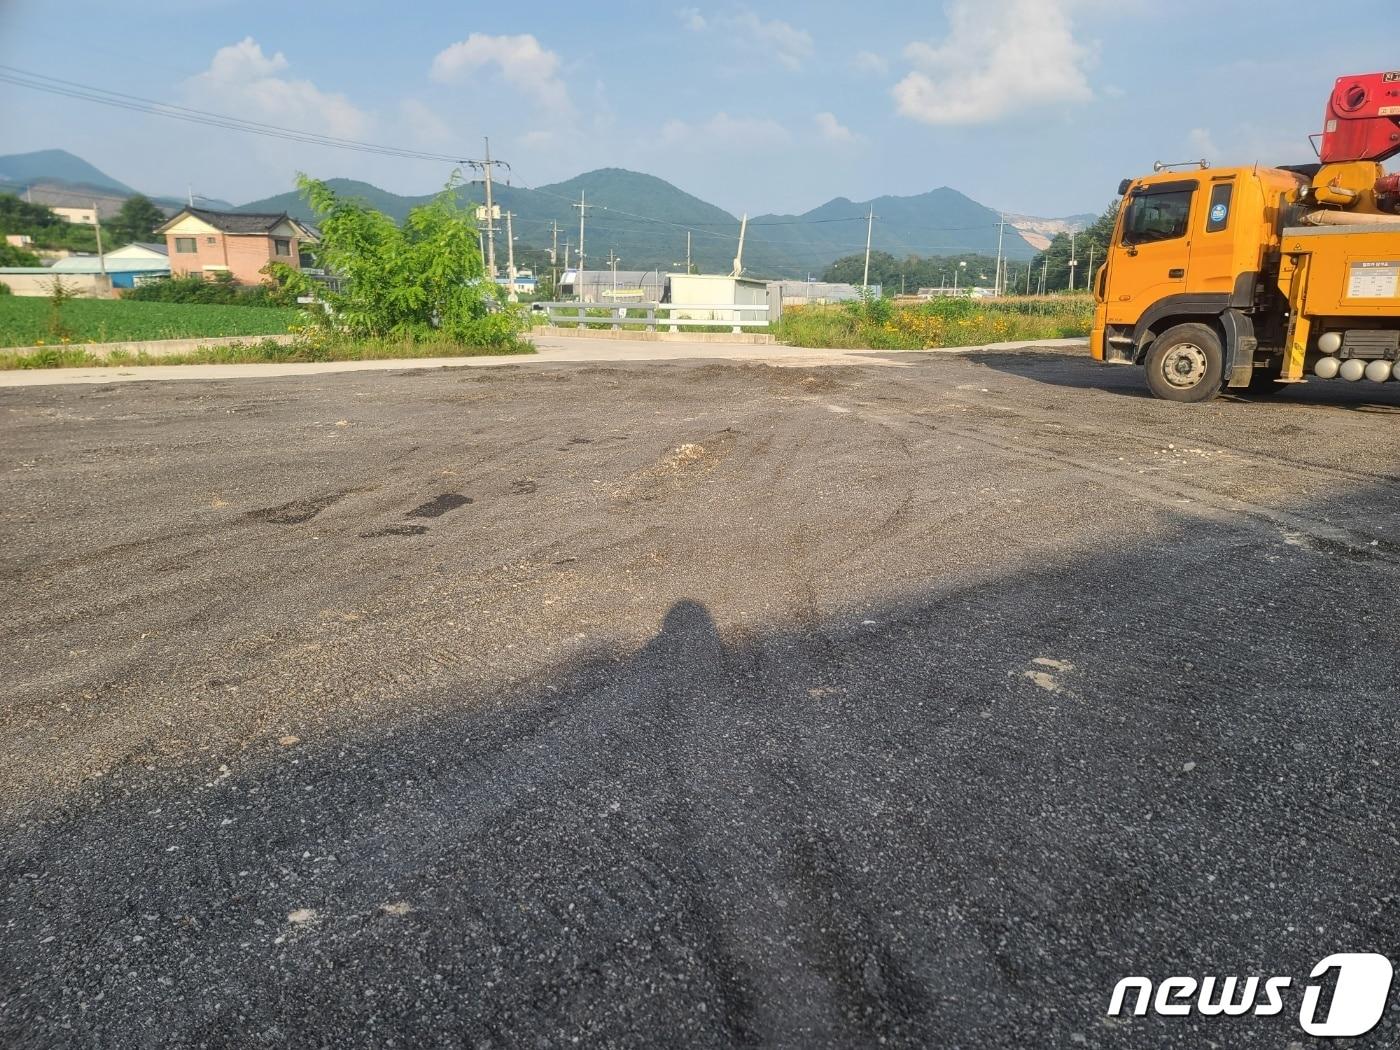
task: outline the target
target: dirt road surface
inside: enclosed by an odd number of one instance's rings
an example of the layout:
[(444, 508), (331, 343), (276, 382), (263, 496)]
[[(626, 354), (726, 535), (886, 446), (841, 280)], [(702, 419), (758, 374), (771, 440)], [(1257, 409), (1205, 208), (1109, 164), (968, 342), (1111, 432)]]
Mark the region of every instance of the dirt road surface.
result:
[[(21, 1047), (602, 1046), (1279, 1047), (1304, 1040), (1297, 1014), (1309, 970), (1333, 951), (1395, 951), (1400, 924), (1396, 900), (1400, 388), (1309, 385), (1269, 401), (1231, 398), (1193, 409), (1147, 399), (1139, 374), (1047, 351), (893, 356), (868, 366), (776, 367), (731, 361), (552, 365), (0, 390), (0, 678), (0, 1045)], [(1131, 975), (1292, 975), (1284, 1013), (1273, 1018), (1106, 1017), (1113, 985)], [(1400, 1031), (1392, 1008), (1366, 1045), (1396, 1045)]]

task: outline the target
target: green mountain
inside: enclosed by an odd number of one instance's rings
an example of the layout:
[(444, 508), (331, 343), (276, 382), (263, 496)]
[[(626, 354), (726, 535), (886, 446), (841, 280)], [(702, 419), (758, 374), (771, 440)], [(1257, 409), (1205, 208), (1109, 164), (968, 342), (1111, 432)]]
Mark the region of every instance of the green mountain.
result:
[[(886, 196), (859, 203), (840, 197), (800, 215), (766, 215), (750, 220), (750, 237), (763, 254), (780, 258), (800, 272), (819, 272), (834, 259), (864, 251), (868, 217), (873, 208), (875, 219), (870, 229), (872, 248), (901, 258), (907, 256), (950, 256), (974, 253), (996, 255), (998, 240), (998, 213), (945, 186), (921, 195), (906, 197)], [(1016, 230), (1007, 225), (1003, 246), (1008, 257), (1019, 260), (1032, 258), (1035, 251)]]
[[(511, 211), (517, 248), (549, 249), (556, 230), (561, 265), (567, 244), (570, 264), (576, 262), (579, 196), (586, 194), (588, 267), (606, 268), (610, 251), (623, 270), (678, 269), (684, 266), (689, 232), (691, 261), (704, 272), (729, 272), (738, 246), (739, 218), (654, 176), (608, 167), (535, 189), (496, 183), (494, 196), (502, 211)], [(900, 257), (996, 253), (998, 214), (954, 190), (943, 188), (911, 197), (882, 197), (864, 203), (838, 198), (800, 215), (763, 215), (750, 218), (743, 256), (745, 271), (754, 275), (799, 277), (820, 271), (836, 259), (864, 251), (867, 213), (874, 207), (873, 248)], [(99, 198), (104, 215), (112, 212), (135, 191), (63, 149), (44, 151), (0, 157), (0, 190), (32, 187), (33, 199), (62, 204), (76, 189)], [(401, 196), (362, 181), (335, 177), (327, 183), (341, 194), (360, 198), (399, 221), (432, 195)], [(315, 217), (300, 194), (293, 191), (247, 203), (235, 210), (288, 213), (314, 222)], [(1005, 253), (1016, 261), (1030, 258), (1035, 251), (1015, 228), (1006, 228)], [(483, 186), (471, 183), (460, 190), (464, 204), (482, 203)], [(498, 265), (505, 265), (504, 221), (497, 235)], [(171, 211), (185, 203), (177, 198), (152, 198)], [(202, 199), (200, 205), (217, 209), (233, 206)]]
[(54, 185), (96, 190), (106, 193), (129, 197), (138, 192), (114, 179), (84, 160), (64, 150), (44, 150), (28, 153), (0, 156), (0, 184), (21, 188), (36, 184)]
[[(531, 189), (495, 182), (492, 198), (504, 213), (509, 210), (518, 244), (535, 248), (550, 248), (556, 223), (560, 264), (567, 244), (571, 262), (577, 257), (578, 209), (573, 206), (584, 193), (588, 208), (585, 237), (589, 267), (604, 267), (611, 249), (623, 269), (677, 268), (685, 263), (687, 230), (692, 230), (692, 259), (705, 270), (731, 266), (740, 220), (658, 178), (620, 169), (600, 169), (562, 182)], [(325, 181), (339, 194), (359, 198), (399, 221), (433, 195), (403, 197), (354, 179), (334, 178)], [(311, 221), (316, 218), (301, 195), (294, 191), (246, 203), (236, 210), (255, 212), (281, 212)], [(484, 202), (484, 189), (479, 183), (463, 186), (459, 197), (468, 206)], [(504, 218), (496, 241), (503, 260), (505, 251)]]
[[(493, 197), (503, 211), (511, 211), (518, 245), (548, 249), (557, 222), (561, 263), (566, 242), (576, 250), (579, 196), (585, 194), (589, 210), (585, 233), (589, 267), (602, 269), (612, 251), (624, 270), (679, 269), (686, 259), (686, 234), (690, 233), (692, 261), (704, 271), (728, 272), (737, 248), (740, 219), (654, 176), (618, 169), (600, 169), (565, 181), (532, 189), (496, 184)], [(744, 250), (745, 272), (774, 276), (800, 276), (819, 271), (836, 259), (864, 249), (868, 210), (875, 208), (873, 248), (897, 255), (950, 255), (977, 252), (996, 254), (998, 214), (951, 189), (943, 188), (913, 197), (882, 197), (870, 202), (853, 202), (841, 197), (801, 215), (763, 215), (750, 219)], [(344, 195), (359, 197), (398, 220), (429, 197), (404, 197), (350, 179), (329, 179), (327, 184)], [(280, 212), (315, 221), (301, 195), (291, 192), (247, 203), (238, 210)], [(1030, 259), (1035, 249), (1008, 225), (1004, 249), (1012, 259)], [(479, 203), (484, 199), (481, 185), (463, 187), (463, 202)], [(498, 249), (504, 256), (504, 231), (498, 234)]]
[[(332, 178), (325, 181), (338, 195), (362, 199), (377, 210), (389, 215), (398, 222), (402, 222), (411, 208), (430, 198), (401, 196), (361, 181), (344, 178)], [(286, 212), (294, 217), (309, 221), (315, 220), (313, 212), (299, 191), (290, 191), (233, 207), (234, 212), (277, 213)]]

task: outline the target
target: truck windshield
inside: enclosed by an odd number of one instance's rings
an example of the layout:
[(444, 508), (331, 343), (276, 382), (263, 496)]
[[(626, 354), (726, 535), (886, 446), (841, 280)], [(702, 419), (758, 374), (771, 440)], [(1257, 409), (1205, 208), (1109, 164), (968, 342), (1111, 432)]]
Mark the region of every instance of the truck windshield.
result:
[(1180, 238), (1187, 232), (1194, 190), (1183, 189), (1167, 192), (1135, 196), (1132, 200), (1123, 227), (1122, 243), (1126, 245), (1138, 245)]

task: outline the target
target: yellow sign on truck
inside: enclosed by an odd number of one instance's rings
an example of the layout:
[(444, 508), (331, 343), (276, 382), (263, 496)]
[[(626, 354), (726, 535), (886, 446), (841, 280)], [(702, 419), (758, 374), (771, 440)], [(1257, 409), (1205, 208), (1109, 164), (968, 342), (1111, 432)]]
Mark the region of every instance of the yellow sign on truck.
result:
[(1330, 101), (1318, 165), (1274, 168), (1252, 167), (1159, 172), (1121, 184), (1123, 201), (1108, 258), (1095, 278), (1096, 315), (1091, 341), (1093, 357), (1103, 362), (1143, 365), (1153, 394), (1179, 402), (1207, 402), (1226, 388), (1265, 392), (1309, 379), (1400, 381), (1400, 176), (1386, 175), (1382, 162), (1400, 153), (1400, 72), (1339, 78)]

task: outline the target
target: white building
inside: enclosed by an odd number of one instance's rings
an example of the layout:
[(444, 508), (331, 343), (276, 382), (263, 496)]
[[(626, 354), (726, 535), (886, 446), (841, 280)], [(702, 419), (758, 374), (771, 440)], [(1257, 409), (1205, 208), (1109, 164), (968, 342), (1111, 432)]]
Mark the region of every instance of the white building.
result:
[[(713, 320), (719, 323), (762, 322), (767, 319), (770, 302), (768, 281), (723, 275), (689, 274), (669, 274), (670, 302), (677, 307), (696, 307), (696, 309), (677, 310), (674, 315), (684, 319), (701, 320)], [(739, 307), (733, 310), (702, 309), (727, 306)], [(743, 310), (744, 306), (766, 308)]]
[(92, 206), (81, 207), (63, 206), (50, 206), (50, 210), (68, 223), (95, 226), (97, 222), (97, 214)]

